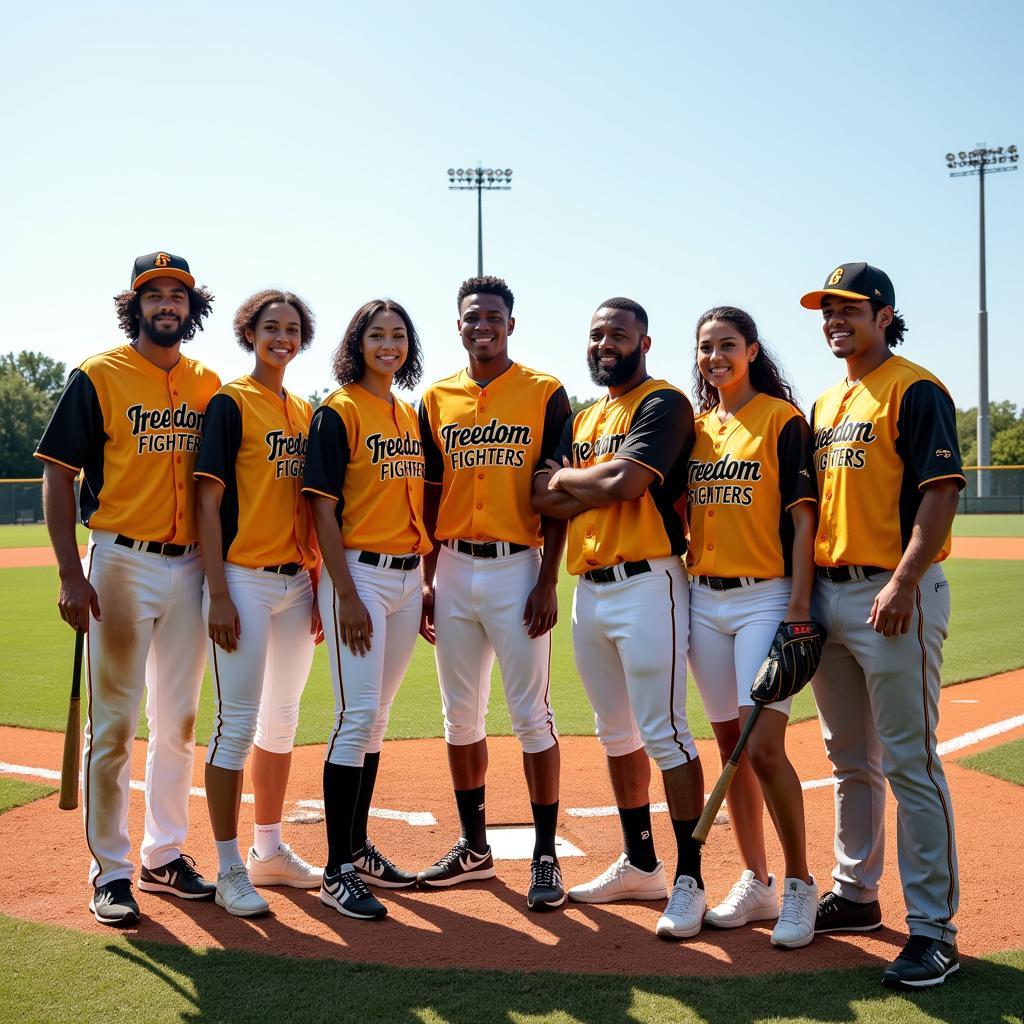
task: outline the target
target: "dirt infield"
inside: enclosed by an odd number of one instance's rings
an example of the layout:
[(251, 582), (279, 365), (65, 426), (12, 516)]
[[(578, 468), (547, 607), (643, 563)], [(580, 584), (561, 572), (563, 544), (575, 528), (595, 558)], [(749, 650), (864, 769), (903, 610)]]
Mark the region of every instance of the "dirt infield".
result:
[[(497, 862), (497, 879), (438, 893), (383, 893), (390, 917), (374, 924), (344, 918), (320, 904), (315, 891), (268, 890), (273, 916), (249, 921), (234, 919), (211, 903), (194, 905), (140, 893), (144, 917), (138, 937), (201, 947), (230, 947), (296, 957), (323, 957), (406, 966), (712, 975), (844, 967), (889, 961), (904, 941), (903, 907), (896, 868), (894, 806), (888, 808), (889, 844), (882, 887), (883, 929), (868, 936), (820, 937), (807, 949), (783, 953), (768, 946), (769, 928), (752, 926), (722, 933), (705, 929), (697, 939), (678, 944), (659, 942), (652, 933), (661, 903), (584, 906), (568, 903), (562, 911), (536, 916), (524, 907), (529, 867), (523, 859)], [(1016, 909), (1016, 874), (1006, 867), (1019, 861), (1019, 837), (1007, 824), (1024, 820), (1024, 789), (960, 767), (953, 752), (944, 757), (957, 817), (961, 874), (960, 946), (966, 956), (1024, 946), (1024, 920)], [(0, 816), (0, 912), (95, 933), (107, 933), (88, 913), (87, 858), (79, 812), (60, 813), (55, 795)], [(445, 851), (458, 833), (443, 744), (436, 740), (387, 742), (374, 807), (431, 814), (437, 823), (426, 826), (373, 817), (370, 833), (383, 851), (407, 868), (424, 866)], [(562, 740), (563, 778), (559, 835), (580, 849), (584, 856), (562, 858), (567, 885), (593, 877), (619, 855), (620, 835), (615, 813), (581, 816), (570, 811), (613, 803), (597, 740), (569, 737)], [(956, 738), (966, 753), (1024, 734), (1024, 670), (944, 689), (940, 741)], [(828, 888), (832, 863), (833, 791), (816, 721), (793, 726), (788, 746), (802, 780), (821, 782), (805, 792), (811, 870), (822, 889)], [(528, 823), (529, 808), (515, 740), (491, 739), (488, 808), (491, 825)], [(1, 772), (18, 765), (55, 770), (60, 765), (61, 735), (31, 730), (0, 728)], [(723, 896), (741, 869), (727, 824), (715, 827), (704, 853), (704, 876), (711, 899)], [(289, 794), (296, 800), (320, 797), (322, 747), (297, 749)], [(191, 801), (192, 829), (188, 850), (208, 877), (215, 875), (216, 859), (203, 797)], [(285, 837), (307, 858), (322, 863), (326, 853), (323, 824), (288, 824)], [(658, 847), (667, 855), (673, 844), (666, 814), (654, 816)], [(144, 800), (133, 790), (129, 823), (136, 842), (141, 834)], [(717, 758), (709, 743), (700, 743), (709, 790), (717, 773)], [(131, 778), (142, 779), (146, 745), (136, 742)], [(768, 828), (770, 864), (781, 869), (779, 846)], [(252, 805), (243, 803), (241, 836), (251, 835)], [(975, 731), (998, 723), (1001, 732), (979, 740)], [(195, 786), (202, 786), (202, 756), (196, 756)]]
[[(1024, 559), (1024, 538), (1018, 537), (1007, 538), (989, 537), (955, 537), (953, 544), (952, 557), (975, 559), (994, 559), (1013, 560)], [(0, 569), (7, 568), (38, 567), (57, 564), (51, 547), (28, 547), (20, 548), (0, 549)], [(79, 551), (84, 555), (85, 550), (83, 546)]]

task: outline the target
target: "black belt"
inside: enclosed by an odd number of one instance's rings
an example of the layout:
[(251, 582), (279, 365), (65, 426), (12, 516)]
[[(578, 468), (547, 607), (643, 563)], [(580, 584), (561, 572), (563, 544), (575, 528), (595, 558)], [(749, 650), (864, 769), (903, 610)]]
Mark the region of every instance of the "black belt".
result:
[(633, 562), (625, 562), (611, 567), (593, 570), (583, 573), (583, 578), (589, 582), (598, 583), (607, 583), (621, 581), (643, 574), (651, 572), (651, 567), (647, 559)]
[(378, 567), (394, 569), (400, 571), (409, 571), (418, 567), (420, 563), (420, 555), (398, 556), (377, 553), (369, 551), (361, 551), (357, 560), (361, 563)]
[(764, 582), (766, 578), (742, 577), (723, 577), (699, 575), (692, 578), (699, 584), (717, 591), (723, 591), (747, 587), (757, 583)]
[(114, 539), (115, 544), (139, 551), (158, 554), (169, 557), (179, 557), (192, 551), (196, 546), (196, 544), (182, 545), (152, 541), (141, 541), (119, 534)]
[(272, 573), (284, 575), (292, 577), (298, 574), (302, 568), (301, 563), (292, 562), (276, 565), (262, 567), (262, 571)]
[(855, 580), (865, 580), (871, 576), (889, 571), (877, 566), (862, 566), (845, 565), (841, 566), (816, 566), (817, 576), (835, 583), (849, 582)]
[(530, 549), (527, 545), (503, 542), (486, 542), (476, 543), (459, 540), (446, 540), (445, 544), (458, 552), (470, 555), (476, 558), (495, 558), (518, 553)]

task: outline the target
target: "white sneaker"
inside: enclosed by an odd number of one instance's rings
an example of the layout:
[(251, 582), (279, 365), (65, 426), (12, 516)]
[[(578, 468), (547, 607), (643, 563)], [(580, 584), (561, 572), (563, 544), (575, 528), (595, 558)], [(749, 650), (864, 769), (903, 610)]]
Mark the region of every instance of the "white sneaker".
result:
[(287, 844), (281, 843), (276, 853), (269, 858), (260, 858), (253, 847), (249, 849), (246, 866), (253, 884), (263, 886), (283, 885), (303, 889), (308, 889), (320, 886), (323, 873), (321, 868), (314, 867), (302, 860)]
[(706, 912), (704, 922), (712, 926), (723, 929), (739, 927), (753, 921), (775, 920), (779, 916), (778, 901), (775, 877), (769, 874), (769, 884), (765, 885), (757, 880), (752, 870), (746, 869), (723, 901)]
[(579, 902), (596, 904), (627, 900), (655, 900), (665, 898), (668, 892), (663, 865), (660, 859), (652, 871), (645, 872), (631, 864), (624, 852), (610, 867), (590, 882), (574, 886), (568, 890), (569, 899)]
[(706, 895), (691, 876), (680, 875), (676, 881), (665, 910), (656, 925), (656, 933), (659, 937), (669, 939), (694, 937), (700, 932), (706, 909)]
[(248, 872), (243, 864), (235, 864), (227, 872), (218, 874), (216, 887), (215, 902), (234, 916), (251, 917), (267, 913), (270, 908), (266, 900), (256, 892), (250, 880)]
[(817, 885), (812, 875), (810, 885), (797, 878), (785, 878), (782, 906), (778, 921), (771, 936), (771, 945), (786, 948), (798, 948), (809, 944), (814, 937), (817, 903)]

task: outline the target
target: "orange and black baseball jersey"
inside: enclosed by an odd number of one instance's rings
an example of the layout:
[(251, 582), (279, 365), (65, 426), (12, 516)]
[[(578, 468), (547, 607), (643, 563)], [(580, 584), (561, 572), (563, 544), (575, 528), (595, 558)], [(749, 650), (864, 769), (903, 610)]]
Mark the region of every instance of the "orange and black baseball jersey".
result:
[(693, 575), (771, 579), (791, 575), (794, 530), (789, 510), (802, 501), (816, 502), (817, 493), (811, 458), (809, 427), (797, 408), (788, 402), (765, 394), (757, 394), (729, 420), (722, 424), (715, 408), (695, 418), (695, 443), (688, 464), (688, 500), (690, 537), (686, 568)]
[[(811, 419), (814, 465), (817, 472), (820, 508), (814, 560), (821, 566), (868, 565), (895, 570), (907, 546), (925, 486), (934, 481), (953, 478), (962, 489), (966, 484), (961, 465), (953, 401), (943, 385), (926, 370), (899, 356), (892, 356), (857, 383), (840, 382), (816, 400)], [(936, 560), (948, 558), (952, 538), (948, 534)]]
[(195, 476), (215, 478), (225, 486), (220, 509), (224, 561), (250, 568), (297, 563), (308, 569), (316, 565), (318, 557), (309, 507), (301, 492), (312, 411), (308, 401), (288, 393), (282, 398), (248, 375), (222, 387), (208, 404)]
[(424, 456), (416, 413), (410, 405), (395, 397), (393, 405), (353, 382), (334, 391), (313, 414), (302, 492), (337, 499), (336, 514), (345, 548), (388, 554), (428, 553), (432, 546), (423, 521)]
[(439, 540), (500, 541), (538, 547), (542, 544), (541, 520), (531, 507), (532, 475), (557, 448), (562, 429), (572, 410), (565, 390), (556, 379), (515, 363), (488, 385), (479, 386), (465, 370), (432, 385), (423, 396), (420, 407), (420, 425), (425, 447), (427, 483), (442, 487), (436, 534)]
[(85, 472), (80, 492), (81, 519), (89, 528), (119, 533), (140, 540), (188, 544), (197, 540), (193, 472), (207, 404), (221, 385), (218, 376), (198, 362), (183, 355), (173, 369), (164, 372), (140, 355), (132, 345), (126, 344), (85, 360), (71, 375), (35, 453), (38, 458)]
[(686, 550), (685, 525), (681, 506), (686, 494), (686, 465), (694, 439), (693, 410), (687, 398), (677, 389), (663, 380), (651, 379), (615, 400), (607, 396), (567, 421), (555, 460), (568, 456), (573, 467), (584, 468), (620, 458), (636, 462), (656, 473), (656, 479), (640, 498), (582, 512), (570, 520), (567, 547), (569, 572), (578, 575), (597, 568), (633, 561), (683, 555)]

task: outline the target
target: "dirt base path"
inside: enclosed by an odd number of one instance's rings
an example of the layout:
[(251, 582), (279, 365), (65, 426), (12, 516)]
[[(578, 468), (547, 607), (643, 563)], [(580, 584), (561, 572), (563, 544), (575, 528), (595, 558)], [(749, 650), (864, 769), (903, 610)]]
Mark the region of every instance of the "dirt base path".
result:
[[(237, 948), (288, 956), (332, 958), (406, 966), (715, 975), (852, 966), (890, 961), (905, 941), (904, 910), (895, 861), (895, 808), (888, 802), (889, 842), (881, 894), (884, 928), (867, 936), (821, 937), (802, 951), (784, 952), (770, 948), (768, 927), (747, 927), (721, 933), (706, 928), (697, 939), (677, 944), (657, 941), (652, 931), (663, 904), (637, 903), (590, 906), (569, 903), (560, 911), (536, 916), (524, 906), (530, 866), (526, 860), (498, 861), (496, 879), (443, 892), (384, 892), (389, 918), (373, 923), (347, 919), (320, 904), (316, 891), (267, 890), (273, 915), (250, 921), (232, 918), (212, 903), (190, 904), (140, 893), (144, 921), (133, 933), (142, 938), (202, 947)], [(1017, 909), (1018, 834), (1008, 824), (1024, 821), (1024, 789), (957, 766), (958, 751), (944, 757), (957, 819), (961, 875), (960, 948), (968, 956), (1024, 946), (1024, 919)], [(87, 856), (79, 812), (60, 813), (56, 795), (0, 816), (0, 912), (95, 933), (109, 933), (88, 914)], [(395, 862), (412, 870), (426, 865), (448, 849), (458, 830), (443, 744), (437, 740), (387, 742), (374, 807), (431, 813), (435, 825), (371, 818), (372, 839)], [(562, 740), (563, 778), (559, 834), (584, 854), (561, 860), (567, 886), (594, 877), (619, 855), (621, 838), (615, 812), (581, 817), (570, 810), (613, 804), (603, 757), (594, 738), (567, 737)], [(1024, 734), (1024, 670), (943, 690), (940, 742), (1019, 717), (1015, 726), (961, 748), (970, 753)], [(830, 886), (834, 795), (816, 721), (793, 726), (788, 747), (802, 781), (823, 781), (805, 792), (810, 866), (822, 891)], [(529, 823), (529, 809), (516, 741), (491, 739), (488, 808), (491, 825)], [(59, 769), (62, 737), (52, 732), (1, 728), (2, 772), (13, 764)], [(715, 827), (704, 853), (704, 877), (711, 900), (724, 896), (741, 869), (728, 824)], [(323, 748), (303, 747), (295, 752), (290, 793), (296, 799), (319, 799)], [(203, 797), (191, 800), (192, 830), (188, 848), (206, 877), (215, 877), (216, 859)], [(327, 854), (323, 824), (287, 824), (286, 839), (309, 860), (321, 864)], [(129, 823), (135, 843), (142, 836), (143, 795), (133, 790)], [(673, 848), (667, 815), (654, 814), (658, 847), (667, 857)], [(699, 743), (709, 790), (719, 765), (710, 743)], [(131, 778), (142, 779), (146, 744), (136, 742)], [(252, 804), (242, 804), (242, 843), (252, 834)], [(768, 826), (769, 864), (781, 871), (780, 849)], [(202, 786), (202, 756), (196, 756), (195, 786)]]

